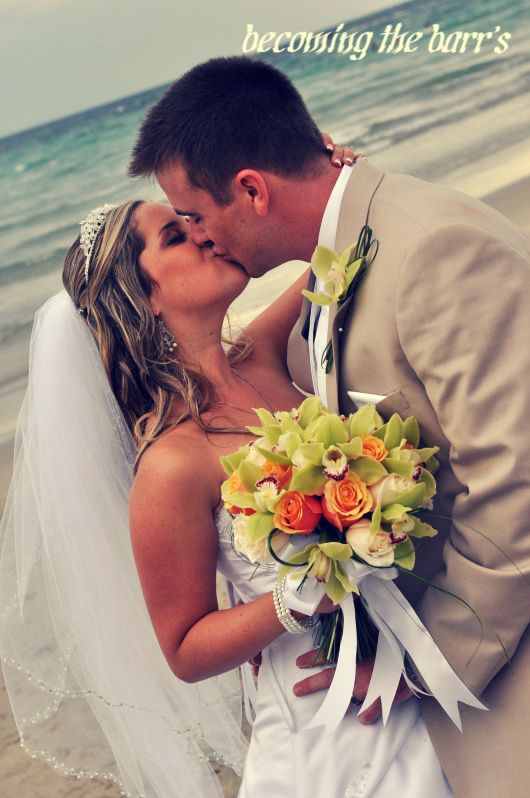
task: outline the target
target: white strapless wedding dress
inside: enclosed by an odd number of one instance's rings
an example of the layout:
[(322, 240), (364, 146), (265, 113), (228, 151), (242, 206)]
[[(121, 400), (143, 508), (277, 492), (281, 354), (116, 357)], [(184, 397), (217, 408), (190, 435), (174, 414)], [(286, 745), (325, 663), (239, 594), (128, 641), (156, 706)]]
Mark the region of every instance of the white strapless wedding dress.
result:
[[(319, 669), (301, 669), (296, 666), (296, 656), (313, 648), (312, 633), (298, 635), (283, 634), (263, 651), (257, 686), (256, 715), (239, 798), (349, 798), (450, 798), (453, 794), (440, 765), (419, 711), (418, 700), (411, 699), (392, 709), (386, 728), (380, 721), (370, 726), (361, 725), (352, 706), (334, 733), (325, 739), (320, 729), (302, 730), (316, 712), (323, 699), (323, 692), (297, 698), (292, 690), (294, 684)], [(255, 567), (234, 550), (232, 538), (232, 519), (222, 507), (215, 515), (220, 541), (218, 567), (244, 603), (272, 590), (276, 576), (275, 565)]]

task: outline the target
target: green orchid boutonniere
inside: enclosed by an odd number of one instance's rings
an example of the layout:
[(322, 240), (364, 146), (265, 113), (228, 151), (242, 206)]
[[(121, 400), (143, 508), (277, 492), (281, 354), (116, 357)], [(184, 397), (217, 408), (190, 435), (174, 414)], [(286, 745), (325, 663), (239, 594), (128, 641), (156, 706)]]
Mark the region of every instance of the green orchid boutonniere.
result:
[[(305, 289), (301, 293), (313, 303), (323, 307), (329, 305), (335, 304), (339, 306), (351, 297), (367, 269), (376, 256), (378, 248), (378, 241), (372, 237), (372, 230), (368, 225), (364, 225), (360, 232), (358, 240), (346, 249), (339, 255), (336, 251), (320, 245), (316, 247), (311, 260), (311, 268), (315, 277), (324, 284), (324, 291), (313, 292)], [(322, 353), (321, 366), (328, 375), (333, 367), (333, 355), (332, 344), (330, 340)]]
[(371, 255), (370, 262), (374, 259), (377, 249), (378, 242), (372, 238), (372, 229), (366, 224), (361, 231), (358, 241), (346, 248), (340, 255), (330, 248), (318, 245), (315, 250), (311, 260), (311, 268), (316, 278), (324, 284), (324, 290), (317, 293), (303, 289), (302, 294), (313, 303), (322, 306), (334, 304), (341, 304), (352, 295), (353, 291), (369, 264), (368, 258), (371, 249), (375, 247), (375, 252)]

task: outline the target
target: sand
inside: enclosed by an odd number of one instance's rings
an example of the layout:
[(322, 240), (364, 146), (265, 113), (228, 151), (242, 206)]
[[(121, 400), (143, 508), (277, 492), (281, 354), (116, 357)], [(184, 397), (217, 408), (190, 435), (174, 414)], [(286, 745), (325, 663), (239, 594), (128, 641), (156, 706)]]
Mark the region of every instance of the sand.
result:
[[(20, 748), (5, 689), (0, 678), (0, 794), (4, 798), (103, 798), (117, 798), (120, 793), (116, 787), (88, 781), (70, 779), (59, 776), (46, 765), (30, 758)], [(444, 183), (461, 189), (472, 195), (480, 197), (506, 215), (530, 236), (530, 152), (519, 148), (510, 160), (511, 167), (506, 169), (506, 160), (492, 158), (485, 161), (482, 168), (478, 169), (476, 164), (457, 174), (449, 175)], [(12, 471), (13, 440), (7, 439), (0, 443), (0, 507), (3, 507)], [(236, 798), (239, 780), (230, 770), (218, 769), (226, 798)], [(238, 321), (248, 320), (242, 314)]]

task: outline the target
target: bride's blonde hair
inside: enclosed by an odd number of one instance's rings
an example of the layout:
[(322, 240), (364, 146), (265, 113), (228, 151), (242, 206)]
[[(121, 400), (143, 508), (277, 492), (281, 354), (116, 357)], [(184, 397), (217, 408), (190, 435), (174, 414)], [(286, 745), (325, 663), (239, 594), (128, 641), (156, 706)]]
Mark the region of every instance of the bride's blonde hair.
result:
[[(137, 444), (135, 471), (142, 454), (160, 435), (187, 419), (192, 419), (206, 432), (232, 432), (234, 427), (218, 427), (207, 424), (201, 416), (218, 401), (213, 382), (197, 367), (187, 362), (180, 356), (178, 347), (169, 355), (165, 349), (161, 328), (151, 308), (149, 298), (156, 283), (140, 266), (139, 259), (145, 245), (134, 223), (134, 212), (143, 201), (138, 200), (123, 204), (110, 211), (95, 242), (91, 258), (88, 285), (85, 279), (85, 256), (78, 237), (66, 255), (63, 272), (63, 284), (76, 306), (80, 309), (97, 344), (108, 379), (124, 416)], [(232, 365), (243, 360), (253, 348), (247, 336), (239, 336), (236, 342), (224, 337), (222, 342), (230, 346), (228, 356)], [(181, 407), (175, 416), (175, 399)]]

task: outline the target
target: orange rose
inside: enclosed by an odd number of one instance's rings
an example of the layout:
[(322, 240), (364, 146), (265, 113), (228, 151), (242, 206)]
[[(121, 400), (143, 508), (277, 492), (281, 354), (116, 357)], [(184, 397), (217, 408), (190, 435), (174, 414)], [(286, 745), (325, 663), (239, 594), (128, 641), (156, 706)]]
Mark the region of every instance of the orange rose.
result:
[[(248, 492), (240, 477), (238, 470), (236, 469), (230, 476), (228, 480), (228, 484), (231, 496), (232, 495), (239, 492)], [(225, 502), (225, 509), (232, 515), (242, 514), (248, 516), (253, 514), (257, 511), (251, 508), (241, 508), (228, 502)]]
[(386, 449), (382, 440), (367, 433), (361, 435), (363, 446), (362, 455), (369, 456), (380, 462), (388, 455), (388, 451)]
[(314, 496), (307, 496), (298, 491), (290, 491), (285, 493), (278, 503), (274, 517), (274, 526), (284, 532), (294, 534), (309, 534), (315, 529), (319, 522), (322, 514), (320, 502)]
[(292, 479), (292, 466), (288, 465), (284, 465), (270, 461), (268, 461), (263, 465), (265, 477), (273, 476), (278, 482), (278, 490), (280, 490)]
[(373, 508), (373, 498), (366, 484), (353, 472), (349, 473), (342, 481), (330, 480), (326, 482), (322, 502), (322, 510), (325, 518), (341, 531), (345, 527), (349, 526)]

